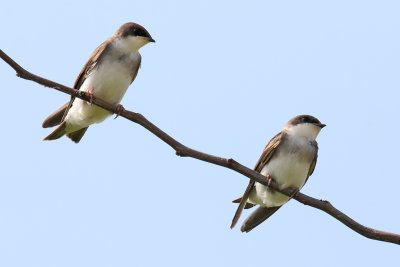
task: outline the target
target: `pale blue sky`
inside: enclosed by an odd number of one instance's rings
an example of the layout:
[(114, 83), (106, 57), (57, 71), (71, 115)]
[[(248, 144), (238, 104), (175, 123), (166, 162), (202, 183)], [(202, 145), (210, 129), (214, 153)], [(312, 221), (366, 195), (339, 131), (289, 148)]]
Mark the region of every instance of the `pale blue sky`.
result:
[[(2, 4), (0, 48), (31, 72), (70, 86), (92, 51), (124, 22), (133, 21), (145, 26), (157, 42), (141, 48), (142, 68), (122, 101), (125, 108), (141, 113), (179, 141), (201, 151), (225, 157), (231, 157), (252, 168), (268, 140), (277, 133), (290, 118), (299, 114), (312, 114), (328, 125), (318, 136), (320, 151), (316, 170), (302, 192), (317, 198), (326, 199), (360, 223), (383, 230), (400, 233), (399, 188), (400, 143), (399, 139), (400, 1), (111, 1), (7, 1)], [(66, 94), (17, 78), (10, 66), (0, 62), (0, 75), (2, 86), (2, 131), (0, 141), (0, 266), (36, 266), (278, 266), (393, 266), (399, 263), (399, 246), (367, 239), (352, 231), (325, 213), (292, 200), (259, 227), (246, 235), (229, 227), (236, 206), (230, 202), (244, 191), (248, 179), (230, 170), (188, 158), (177, 158), (173, 150), (141, 127), (121, 118), (92, 126), (78, 145), (65, 138), (50, 142), (41, 141), (52, 129), (41, 129), (43, 119), (69, 98)]]

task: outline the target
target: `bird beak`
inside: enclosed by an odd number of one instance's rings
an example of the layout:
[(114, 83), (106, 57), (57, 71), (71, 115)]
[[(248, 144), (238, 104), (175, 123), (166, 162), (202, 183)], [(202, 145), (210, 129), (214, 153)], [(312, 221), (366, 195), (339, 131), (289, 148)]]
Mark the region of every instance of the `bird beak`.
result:
[(149, 37), (148, 38), (149, 43), (150, 42), (154, 42), (155, 44), (155, 40), (153, 38)]
[(314, 124), (317, 126), (321, 128), (323, 128), (327, 125), (325, 124), (321, 124), (323, 123), (319, 124)]

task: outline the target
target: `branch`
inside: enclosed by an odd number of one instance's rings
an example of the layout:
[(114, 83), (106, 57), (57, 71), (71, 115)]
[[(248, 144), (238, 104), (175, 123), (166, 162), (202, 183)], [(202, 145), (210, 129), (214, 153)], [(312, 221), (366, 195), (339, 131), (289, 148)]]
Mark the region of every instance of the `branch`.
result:
[[(266, 177), (255, 171), (245, 166), (230, 158), (223, 158), (201, 152), (185, 146), (173, 138), (146, 119), (143, 115), (133, 112), (124, 109), (119, 115), (142, 126), (166, 143), (175, 150), (177, 155), (183, 157), (190, 157), (228, 168), (262, 184), (268, 186), (268, 181)], [(348, 216), (337, 209), (329, 202), (324, 200), (319, 200), (298, 192), (296, 195), (296, 190), (288, 188), (284, 189), (280, 189), (278, 184), (272, 180), (269, 185), (272, 189), (288, 196), (294, 195), (293, 198), (304, 204), (324, 211), (332, 216), (356, 232), (366, 237), (371, 239), (393, 243), (400, 244), (400, 235), (393, 233), (386, 232), (367, 227), (355, 221)], [(27, 71), (19, 65), (0, 49), (0, 57), (16, 71), (18, 77), (36, 82), (47, 87), (50, 87), (70, 95), (92, 103), (105, 109), (113, 113), (119, 113), (118, 106), (111, 104), (101, 99), (75, 89), (70, 88), (58, 83), (43, 78)]]

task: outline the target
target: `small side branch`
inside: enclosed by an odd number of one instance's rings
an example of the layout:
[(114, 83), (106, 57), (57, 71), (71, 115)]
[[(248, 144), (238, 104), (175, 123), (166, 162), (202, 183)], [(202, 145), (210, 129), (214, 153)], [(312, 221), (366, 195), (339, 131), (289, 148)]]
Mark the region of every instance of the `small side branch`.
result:
[[(92, 103), (120, 116), (125, 118), (142, 126), (159, 138), (175, 150), (177, 155), (184, 157), (190, 157), (231, 169), (261, 184), (268, 185), (268, 181), (266, 177), (255, 171), (239, 163), (233, 159), (219, 157), (198, 151), (185, 146), (164, 132), (148, 120), (141, 114), (126, 110), (120, 110), (117, 105), (111, 104), (101, 99), (46, 79), (31, 73), (27, 71), (19, 65), (0, 49), (0, 57), (16, 71), (18, 77), (36, 82), (47, 87), (53, 88), (59, 91)], [(272, 181), (269, 185), (272, 189), (288, 196), (294, 195), (292, 198), (304, 204), (321, 210), (329, 214), (356, 232), (368, 238), (372, 239), (396, 244), (400, 244), (400, 235), (393, 233), (386, 232), (367, 227), (355, 221), (345, 214), (337, 209), (327, 201), (316, 199), (291, 189), (280, 189), (278, 184)]]

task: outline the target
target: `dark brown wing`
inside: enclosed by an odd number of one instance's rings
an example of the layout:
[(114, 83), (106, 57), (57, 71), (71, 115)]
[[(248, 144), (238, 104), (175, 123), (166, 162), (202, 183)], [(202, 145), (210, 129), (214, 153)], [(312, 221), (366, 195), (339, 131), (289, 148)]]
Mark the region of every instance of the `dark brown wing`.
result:
[[(94, 50), (86, 63), (77, 77), (73, 86), (74, 89), (79, 89), (82, 85), (87, 77), (90, 73), (97, 65), (102, 59), (103, 52), (109, 48), (110, 40), (108, 39), (105, 41)], [(51, 127), (60, 124), (64, 120), (66, 115), (71, 107), (73, 102), (75, 98), (71, 97), (70, 101), (65, 104), (50, 115), (46, 118), (42, 124), (43, 128)]]
[(311, 163), (310, 168), (308, 174), (308, 176), (305, 182), (306, 183), (309, 178), (313, 173), (317, 162), (318, 154), (318, 144), (315, 140), (314, 143), (315, 141), (314, 145), (315, 145), (317, 149), (314, 157), (312, 162)]
[(272, 156), (274, 151), (278, 147), (282, 140), (282, 139), (286, 138), (286, 133), (282, 132), (280, 132), (271, 139), (266, 146), (263, 151), (262, 154), (259, 159), (254, 168), (255, 171), (260, 172), (261, 172), (263, 168), (268, 162)]
[[(103, 55), (105, 54), (104, 52), (108, 49), (111, 42), (110, 43), (110, 38), (109, 38), (97, 47), (92, 53), (88, 60), (85, 64), (81, 71), (78, 75), (75, 81), (73, 88), (76, 89), (80, 89), (80, 88), (86, 79), (93, 69), (97, 68), (96, 67), (102, 59)], [(72, 105), (75, 98), (75, 97), (71, 96), (68, 106), (65, 112), (61, 121), (63, 121)]]
[(278, 210), (281, 206), (275, 207), (264, 207), (260, 206), (252, 213), (250, 215), (243, 223), (241, 230), (243, 232), (248, 232), (250, 231), (267, 219)]
[(110, 38), (106, 40), (95, 49), (90, 56), (88, 60), (85, 64), (81, 71), (78, 75), (75, 81), (74, 86), (73, 88), (78, 89), (80, 88), (86, 78), (90, 73), (97, 65), (101, 61), (104, 54), (104, 52), (108, 50), (111, 42)]
[[(278, 147), (281, 142), (282, 139), (285, 138), (286, 134), (282, 132), (280, 132), (271, 139), (266, 146), (263, 151), (258, 161), (255, 166), (254, 170), (258, 172), (262, 172), (261, 171), (271, 158), (274, 153), (275, 149)], [(254, 186), (255, 182), (255, 181), (251, 180), (250, 181), (241, 199), (240, 203), (232, 220), (231, 228), (233, 228), (236, 224), (241, 215), (242, 212), (246, 205), (249, 196)]]
[(139, 64), (137, 64), (136, 69), (135, 67), (132, 71), (132, 76), (131, 85), (132, 83), (135, 79), (138, 73), (138, 71), (141, 65), (141, 57), (140, 53), (138, 53), (139, 55)]

